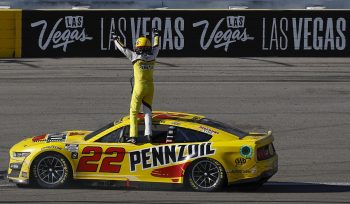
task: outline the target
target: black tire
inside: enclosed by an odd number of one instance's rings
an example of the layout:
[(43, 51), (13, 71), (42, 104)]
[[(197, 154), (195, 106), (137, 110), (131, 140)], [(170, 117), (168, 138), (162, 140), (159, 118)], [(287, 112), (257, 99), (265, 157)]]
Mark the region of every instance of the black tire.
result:
[(221, 190), (226, 184), (227, 180), (225, 171), (221, 164), (217, 161), (213, 159), (209, 158), (201, 159), (192, 162), (191, 165), (186, 169), (185, 178), (185, 184), (195, 191), (210, 192)]
[(57, 153), (52, 152), (40, 155), (34, 160), (34, 161), (31, 167), (31, 171), (32, 175), (31, 181), (36, 184), (40, 187), (45, 188), (61, 188), (67, 185), (71, 180), (72, 176), (72, 172), (69, 163), (65, 157)]

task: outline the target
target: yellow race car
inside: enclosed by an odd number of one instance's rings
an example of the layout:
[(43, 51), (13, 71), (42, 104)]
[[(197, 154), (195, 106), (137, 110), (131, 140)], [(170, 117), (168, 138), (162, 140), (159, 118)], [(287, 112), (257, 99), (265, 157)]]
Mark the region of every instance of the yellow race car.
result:
[[(150, 142), (134, 144), (125, 142), (129, 132), (129, 117), (124, 117), (118, 121), (113, 122), (95, 131), (87, 131), (75, 130), (37, 136), (25, 139), (13, 146), (10, 150), (10, 159), (7, 179), (18, 184), (18, 186), (37, 185), (44, 188), (60, 188), (74, 180), (86, 179), (93, 180), (154, 182), (185, 184), (198, 191), (215, 191), (227, 185), (237, 183), (262, 184), (278, 171), (278, 158), (273, 145), (273, 138), (271, 132), (263, 133), (246, 132), (217, 121), (212, 120), (200, 115), (174, 112), (153, 112), (153, 135)], [(143, 115), (139, 113), (139, 135), (143, 135), (144, 126), (143, 121)]]

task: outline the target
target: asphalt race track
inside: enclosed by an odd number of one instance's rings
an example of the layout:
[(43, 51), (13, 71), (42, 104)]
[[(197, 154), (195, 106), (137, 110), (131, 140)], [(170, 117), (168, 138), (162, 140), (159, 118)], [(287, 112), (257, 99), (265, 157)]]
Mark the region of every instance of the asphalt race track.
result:
[[(233, 186), (221, 192), (209, 193), (188, 192), (181, 189), (158, 185), (123, 187), (73, 187), (69, 189), (50, 190), (42, 189), (20, 189), (7, 182), (4, 175), (0, 176), (0, 203), (196, 203), (257, 203), (350, 203), (350, 58), (160, 58), (158, 66), (155, 72), (156, 90), (153, 106), (155, 110), (166, 110), (199, 113), (250, 130), (272, 129), (275, 139), (275, 146), (279, 155), (279, 172), (265, 185), (257, 191), (242, 191)], [(129, 108), (131, 64), (125, 58), (71, 58), (67, 59), (0, 59), (0, 175), (8, 168), (8, 151), (11, 146), (25, 137), (72, 129), (84, 129), (93, 130), (128, 113)]]

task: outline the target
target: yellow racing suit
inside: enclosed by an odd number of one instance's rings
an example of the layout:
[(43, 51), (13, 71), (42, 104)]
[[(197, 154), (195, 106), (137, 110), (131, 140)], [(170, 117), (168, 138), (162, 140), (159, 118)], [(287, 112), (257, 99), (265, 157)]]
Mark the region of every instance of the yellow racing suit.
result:
[(155, 64), (155, 60), (157, 56), (160, 49), (159, 42), (159, 38), (156, 34), (154, 37), (154, 43), (152, 47), (152, 51), (149, 53), (145, 53), (139, 54), (127, 48), (118, 40), (114, 40), (115, 43), (118, 49), (132, 62), (134, 71), (134, 87), (131, 100), (130, 107), (130, 137), (137, 137), (138, 135), (137, 115), (138, 115), (141, 103), (143, 104), (144, 115), (145, 125), (145, 135), (152, 135), (152, 106), (154, 90), (153, 77), (153, 72)]

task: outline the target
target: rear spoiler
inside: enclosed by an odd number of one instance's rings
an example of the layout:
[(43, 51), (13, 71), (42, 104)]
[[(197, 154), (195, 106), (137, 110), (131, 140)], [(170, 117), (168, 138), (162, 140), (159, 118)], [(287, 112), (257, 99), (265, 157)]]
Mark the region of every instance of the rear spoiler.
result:
[(272, 131), (270, 129), (267, 133), (267, 136), (271, 136), (272, 135)]
[(269, 130), (266, 135), (267, 136), (265, 136), (261, 139), (256, 141), (256, 144), (263, 145), (271, 143), (274, 141), (274, 136), (273, 138), (272, 132), (273, 131)]
[(248, 137), (249, 136), (260, 136), (260, 138), (257, 138), (255, 142), (255, 144), (259, 145), (263, 145), (268, 144), (274, 141), (274, 137), (272, 135), (272, 131), (270, 130), (266, 133), (249, 133)]

